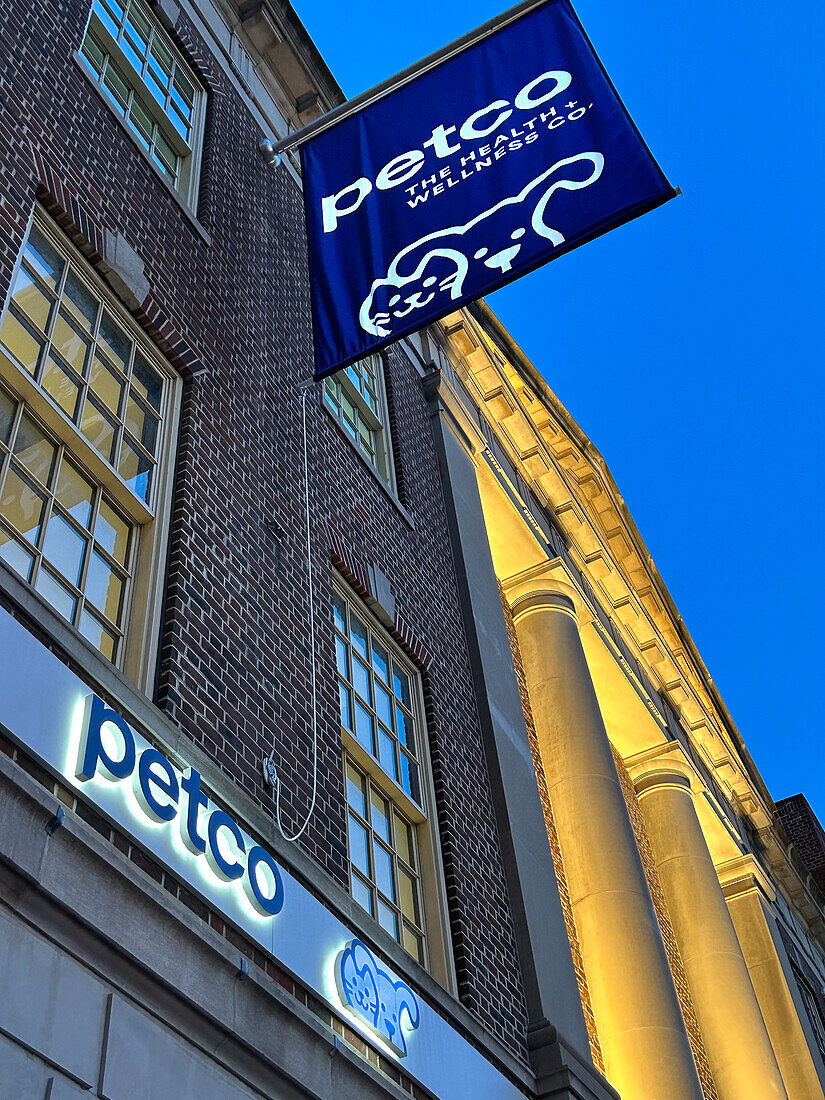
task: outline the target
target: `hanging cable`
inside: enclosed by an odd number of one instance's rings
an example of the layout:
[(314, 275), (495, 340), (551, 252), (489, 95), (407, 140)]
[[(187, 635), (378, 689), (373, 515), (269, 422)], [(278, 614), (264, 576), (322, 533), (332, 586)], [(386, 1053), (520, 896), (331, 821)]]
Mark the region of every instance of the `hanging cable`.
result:
[(311, 522), (306, 404), (308, 396), (314, 385), (314, 380), (302, 386), (301, 396), (303, 455), (305, 520), (306, 526), (306, 555), (308, 579), (309, 621), (311, 645), (310, 650), (311, 694), (313, 743), (312, 796), (306, 818), (298, 831), (290, 835), (285, 832), (281, 820), (280, 795), (282, 783), (279, 776), (275, 778), (275, 821), (282, 836), (286, 841), (291, 842), (298, 840), (308, 827), (317, 802), (318, 762), (318, 737), (317, 692), (315, 656), (315, 628), (311, 530)]

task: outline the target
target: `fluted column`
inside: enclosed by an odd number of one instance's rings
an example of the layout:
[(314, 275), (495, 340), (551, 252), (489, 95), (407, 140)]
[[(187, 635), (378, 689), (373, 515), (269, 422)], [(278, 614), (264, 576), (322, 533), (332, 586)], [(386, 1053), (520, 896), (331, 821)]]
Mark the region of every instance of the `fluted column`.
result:
[(506, 585), (511, 603), (550, 797), (608, 1079), (626, 1100), (701, 1100), (702, 1092), (650, 893), (585, 656), (573, 601), (533, 572)]
[(677, 771), (663, 769), (642, 775), (636, 782), (636, 789), (707, 1054), (720, 1100), (787, 1100), (787, 1095), (747, 968), (696, 811), (689, 779)]

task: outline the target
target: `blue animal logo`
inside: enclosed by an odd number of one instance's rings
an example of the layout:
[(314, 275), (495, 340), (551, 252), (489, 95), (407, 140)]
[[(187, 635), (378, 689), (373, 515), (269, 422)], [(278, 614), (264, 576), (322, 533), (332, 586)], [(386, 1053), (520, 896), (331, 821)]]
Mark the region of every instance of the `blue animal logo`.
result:
[[(534, 235), (547, 240), (556, 248), (565, 243), (564, 235), (546, 221), (547, 208), (553, 195), (560, 191), (574, 191), (589, 187), (601, 177), (605, 162), (602, 153), (591, 151), (560, 160), (532, 180), (518, 193), (499, 202), (462, 225), (448, 227), (428, 234), (402, 249), (391, 261), (386, 275), (375, 280), (359, 311), (359, 324), (371, 336), (386, 337), (410, 314), (427, 306), (437, 297), (455, 301), (461, 298), (465, 280), (471, 268), (479, 265), (508, 274), (522, 248)], [(522, 223), (512, 230), (514, 209)]]
[(359, 939), (353, 939), (338, 956), (335, 967), (336, 984), (342, 1001), (384, 1042), (403, 1058), (407, 1053), (405, 1027), (411, 1031), (419, 1027), (420, 1015), (418, 1001), (409, 986), (401, 980), (396, 981), (380, 967), (370, 950)]

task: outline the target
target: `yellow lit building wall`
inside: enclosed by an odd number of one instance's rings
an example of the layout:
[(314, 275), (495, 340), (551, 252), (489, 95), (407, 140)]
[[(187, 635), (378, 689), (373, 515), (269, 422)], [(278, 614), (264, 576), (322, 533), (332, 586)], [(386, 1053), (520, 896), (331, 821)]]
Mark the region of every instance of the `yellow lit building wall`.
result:
[(602, 458), (483, 303), (446, 319), (435, 357), (440, 372), (439, 395), (470, 440), (493, 563), (500, 585), (507, 629), (594, 1063), (625, 1099), (812, 1100), (824, 1096), (825, 1068), (813, 1020), (797, 981), (801, 969), (825, 986), (825, 920), (822, 897), (778, 824), (775, 807), (666, 590)]

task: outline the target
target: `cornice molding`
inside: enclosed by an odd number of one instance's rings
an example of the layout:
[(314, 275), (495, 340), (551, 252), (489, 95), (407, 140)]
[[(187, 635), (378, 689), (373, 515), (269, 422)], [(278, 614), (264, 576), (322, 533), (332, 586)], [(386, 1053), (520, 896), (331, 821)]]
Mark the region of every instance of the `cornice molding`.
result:
[(442, 324), (451, 352), (450, 359), (461, 381), (487, 418), (491, 428), (520, 475), (551, 514), (567, 540), (572, 561), (579, 568), (655, 687), (665, 695), (707, 764), (725, 790), (761, 828), (775, 816), (772, 801), (723, 704), (711, 691), (712, 682), (656, 569), (601, 455), (483, 303), (449, 316)]

